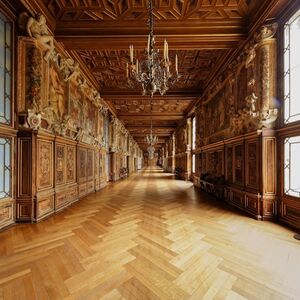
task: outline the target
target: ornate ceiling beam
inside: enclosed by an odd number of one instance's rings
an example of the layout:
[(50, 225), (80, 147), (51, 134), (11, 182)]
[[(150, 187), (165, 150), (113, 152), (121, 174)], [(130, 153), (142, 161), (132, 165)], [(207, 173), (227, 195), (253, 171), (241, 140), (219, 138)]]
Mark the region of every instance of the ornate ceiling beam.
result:
[[(132, 130), (147, 130), (149, 129), (150, 131), (148, 124), (147, 126), (145, 125), (138, 125), (130, 124), (132, 125), (127, 125), (126, 127), (129, 131)], [(162, 130), (168, 131), (172, 131), (174, 128), (174, 126), (164, 125), (157, 125), (153, 124), (153, 128), (160, 128)]]
[(152, 112), (152, 115), (150, 112), (148, 113), (143, 112), (131, 113), (132, 112), (128, 113), (123, 112), (118, 114), (118, 117), (137, 117), (135, 116), (144, 117), (150, 117), (151, 115), (154, 117), (160, 117), (164, 116), (169, 117), (177, 117), (182, 118), (186, 115), (182, 112), (177, 112), (179, 113), (171, 112), (164, 112), (160, 113)]
[[(117, 91), (110, 91), (110, 93), (109, 93), (105, 91), (101, 92), (101, 95), (107, 100), (117, 101), (118, 100), (144, 100), (148, 98), (144, 96), (142, 96), (140, 92), (130, 91), (127, 90), (121, 93)], [(199, 97), (199, 92), (192, 93), (190, 92), (185, 93), (179, 92), (170, 92), (163, 96), (156, 94), (153, 97), (153, 102), (162, 100), (165, 101), (173, 100), (178, 101), (176, 100), (185, 101), (192, 101)]]
[[(139, 37), (132, 35), (99, 36), (91, 35), (81, 36), (77, 35), (56, 35), (57, 41), (62, 42), (67, 50), (105, 50), (109, 49), (120, 50), (128, 50), (129, 42), (135, 45), (135, 49), (143, 49), (146, 47), (145, 40), (148, 38), (144, 35)], [(235, 48), (241, 41), (245, 39), (245, 34), (232, 34), (230, 35), (216, 34), (215, 35), (207, 33), (202, 35), (170, 35), (162, 36), (156, 35), (157, 39), (156, 47), (163, 49), (163, 42), (166, 37), (169, 43), (169, 50), (187, 50), (210, 49), (224, 49)]]
[[(155, 35), (161, 35), (166, 37), (174, 35), (205, 35), (209, 34), (214, 35), (243, 35), (246, 33), (245, 28), (247, 24), (241, 20), (230, 19), (214, 20), (212, 21), (207, 19), (197, 20), (172, 20), (170, 19), (161, 21), (157, 20), (155, 22)], [(56, 36), (75, 35), (79, 36), (82, 35), (117, 35), (146, 36), (148, 33), (148, 27), (144, 19), (136, 20), (116, 20), (114, 21), (110, 20), (106, 21), (104, 20), (90, 21), (81, 20), (61, 21), (57, 21), (56, 32)]]
[[(118, 118), (123, 121), (131, 121), (129, 120), (137, 121), (141, 121), (150, 120), (150, 115), (144, 116), (146, 115), (118, 115)], [(183, 115), (153, 115), (152, 119), (155, 121), (156, 120), (160, 121), (164, 120), (171, 121), (178, 121), (182, 119), (183, 117)]]
[[(140, 139), (145, 137), (145, 132), (141, 133), (137, 133), (130, 131), (129, 131), (132, 136), (135, 137), (140, 138)], [(159, 137), (167, 137), (171, 135), (171, 133), (162, 133), (155, 131), (154, 134), (155, 135)], [(150, 133), (150, 130), (149, 131)]]

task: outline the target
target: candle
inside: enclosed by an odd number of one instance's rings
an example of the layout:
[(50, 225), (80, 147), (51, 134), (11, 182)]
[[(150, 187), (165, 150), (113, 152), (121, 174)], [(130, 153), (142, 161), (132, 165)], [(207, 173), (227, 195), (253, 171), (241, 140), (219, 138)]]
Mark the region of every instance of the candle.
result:
[(166, 40), (164, 40), (164, 60), (166, 60)]
[(133, 45), (131, 45), (129, 46), (130, 50), (130, 62), (133, 63)]
[(126, 76), (128, 79), (129, 75), (128, 63), (126, 63)]
[(166, 58), (168, 62), (169, 59), (168, 46), (168, 44), (166, 41), (166, 50), (167, 48), (166, 53)]
[(137, 58), (136, 63), (136, 71), (138, 74), (139, 63)]
[(178, 73), (178, 57), (176, 53), (175, 60), (175, 68), (177, 75)]

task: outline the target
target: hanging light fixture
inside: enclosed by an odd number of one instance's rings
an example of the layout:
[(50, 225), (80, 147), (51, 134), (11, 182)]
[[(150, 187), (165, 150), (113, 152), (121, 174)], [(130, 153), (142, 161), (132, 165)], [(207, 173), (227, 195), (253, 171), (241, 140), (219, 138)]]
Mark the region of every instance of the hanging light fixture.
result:
[[(176, 54), (174, 66), (170, 61), (169, 58), (168, 42), (164, 39), (164, 47), (163, 58), (160, 58), (159, 53), (159, 49), (154, 48), (155, 43), (153, 13), (153, 4), (152, 0), (148, 0), (148, 6), (149, 16), (148, 20), (149, 28), (148, 43), (145, 52), (146, 57), (143, 61), (139, 62), (137, 58), (135, 60), (133, 45), (129, 45), (130, 53), (130, 63), (126, 67), (126, 75), (129, 85), (133, 87), (135, 83), (140, 83), (142, 86), (142, 91), (143, 95), (148, 95), (153, 96), (157, 91), (163, 96), (172, 84), (173, 85), (178, 79), (180, 77), (178, 73), (178, 57)], [(169, 70), (172, 67), (174, 74)]]
[(147, 152), (148, 150), (149, 158), (152, 159), (154, 158), (155, 148), (156, 147), (154, 147), (157, 142), (158, 141), (157, 136), (153, 135), (153, 131), (152, 116), (152, 96), (150, 99), (150, 119), (151, 117), (150, 134), (148, 135), (146, 135), (145, 140), (148, 145)]

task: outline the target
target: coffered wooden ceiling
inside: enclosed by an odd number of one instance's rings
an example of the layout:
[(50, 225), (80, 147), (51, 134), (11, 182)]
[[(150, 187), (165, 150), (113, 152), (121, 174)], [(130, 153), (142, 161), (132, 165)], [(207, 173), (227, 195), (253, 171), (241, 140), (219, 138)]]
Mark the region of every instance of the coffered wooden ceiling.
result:
[[(102, 96), (136, 139), (142, 145), (144, 135), (149, 132), (150, 118), (149, 99), (142, 96), (138, 87), (130, 88), (127, 84), (125, 74), (125, 66), (129, 59), (128, 49), (130, 44), (134, 44), (135, 56), (142, 60), (143, 50), (146, 46), (148, 32), (147, 21), (147, 0), (20, 0), (28, 6), (45, 14), (51, 29), (54, 33), (57, 41), (61, 42), (80, 63), (84, 70), (99, 87)], [(201, 91), (205, 88), (241, 42), (245, 39), (252, 24), (256, 24), (278, 0), (153, 0), (154, 4), (156, 47), (162, 49), (164, 39), (168, 39), (171, 61), (177, 53), (179, 57), (179, 71), (182, 77), (164, 96), (155, 96), (153, 110), (154, 130), (160, 138), (160, 142), (166, 141), (201, 95)]]
[[(129, 60), (128, 51), (124, 50), (79, 50), (78, 52), (84, 63), (94, 75), (99, 83), (102, 94), (106, 94), (112, 90), (117, 91), (123, 91), (130, 90), (128, 86), (125, 72), (126, 64)], [(196, 92), (202, 87), (212, 71), (224, 53), (224, 51), (219, 49), (215, 50), (206, 50), (194, 50), (170, 51), (170, 57), (171, 61), (175, 62), (175, 56), (177, 53), (179, 60), (179, 68), (181, 76), (180, 80), (171, 88), (171, 91), (179, 91), (183, 92), (187, 90)], [(142, 50), (136, 51), (135, 56), (141, 61), (143, 57), (143, 52)], [(135, 87), (140, 89), (140, 86)]]

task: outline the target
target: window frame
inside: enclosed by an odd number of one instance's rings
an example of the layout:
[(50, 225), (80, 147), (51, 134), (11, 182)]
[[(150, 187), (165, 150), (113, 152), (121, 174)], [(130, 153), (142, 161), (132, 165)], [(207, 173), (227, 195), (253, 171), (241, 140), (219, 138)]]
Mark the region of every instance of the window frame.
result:
[(16, 33), (15, 29), (17, 17), (3, 1), (0, 1), (0, 11), (1, 13), (11, 25), (11, 67), (10, 90), (11, 93), (10, 98), (10, 122), (6, 124), (4, 123), (0, 123), (0, 138), (11, 139), (10, 148), (10, 195), (4, 198), (0, 198), (0, 203), (1, 205), (12, 202), (16, 195), (16, 182), (17, 178), (16, 161), (16, 142), (17, 130), (14, 128), (15, 124), (15, 98), (17, 87), (15, 83), (15, 74), (17, 74), (16, 56), (17, 49), (16, 38)]
[[(287, 98), (290, 98), (291, 91), (290, 87), (288, 93), (285, 89), (285, 76), (289, 76), (288, 80), (291, 85), (291, 76), (289, 75), (291, 67), (290, 60), (290, 52), (287, 54), (289, 57), (288, 59), (289, 65), (288, 69), (285, 65), (286, 51), (290, 51), (290, 39), (289, 40), (288, 45), (286, 45), (286, 26), (289, 26), (289, 24), (293, 23), (296, 19), (300, 17), (300, 8), (294, 10), (286, 16), (281, 21), (281, 45), (280, 50), (281, 74), (280, 78), (281, 86), (281, 93), (280, 91), (282, 102), (282, 107), (281, 122), (283, 126), (287, 126), (295, 124), (300, 123), (300, 111), (293, 116), (290, 111), (291, 103), (291, 99), (288, 100)], [(286, 112), (287, 108), (289, 111), (289, 116), (290, 117), (286, 118)], [(298, 119), (294, 120), (292, 119), (297, 118), (298, 115)], [(286, 102), (289, 101), (289, 104)], [(300, 97), (299, 100), (300, 102)]]
[(279, 26), (277, 37), (277, 60), (278, 64), (277, 73), (277, 93), (280, 104), (280, 116), (278, 122), (278, 128), (287, 128), (296, 126), (300, 124), (300, 120), (291, 122), (285, 122), (285, 102), (284, 98), (285, 98), (284, 76), (285, 70), (284, 61), (285, 39), (285, 26), (293, 16), (297, 14), (300, 9), (300, 5), (295, 3), (289, 6), (284, 10), (282, 14), (277, 18), (277, 22)]
[(6, 124), (0, 122), (0, 127), (6, 128), (9, 127), (14, 127), (15, 119), (14, 121), (15, 113), (14, 115), (15, 109), (15, 92), (17, 88), (14, 84), (15, 80), (16, 69), (17, 67), (15, 63), (15, 52), (17, 48), (15, 36), (15, 28), (16, 16), (12, 14), (12, 12), (6, 7), (4, 3), (0, 3), (0, 13), (6, 18), (7, 22), (10, 22), (11, 28), (11, 63), (10, 61), (11, 66), (10, 87), (10, 122)]
[[(277, 148), (279, 153), (278, 157), (278, 161), (280, 165), (277, 180), (278, 178), (278, 195), (280, 199), (279, 205), (283, 205), (284, 199), (289, 199), (293, 201), (300, 201), (300, 198), (285, 193), (285, 140), (289, 138), (300, 136), (300, 120), (295, 121), (291, 122), (285, 122), (285, 106), (284, 95), (285, 97), (284, 76), (285, 69), (284, 62), (285, 38), (285, 26), (294, 16), (298, 15), (298, 11), (300, 10), (300, 5), (296, 3), (293, 3), (286, 8), (279, 16), (277, 19), (277, 22), (279, 26), (278, 36), (277, 43), (278, 41), (277, 54), (277, 60), (278, 64), (277, 73), (277, 92), (278, 98), (280, 102), (280, 116), (278, 121), (277, 134)], [(281, 215), (282, 216), (283, 212), (280, 207)]]

